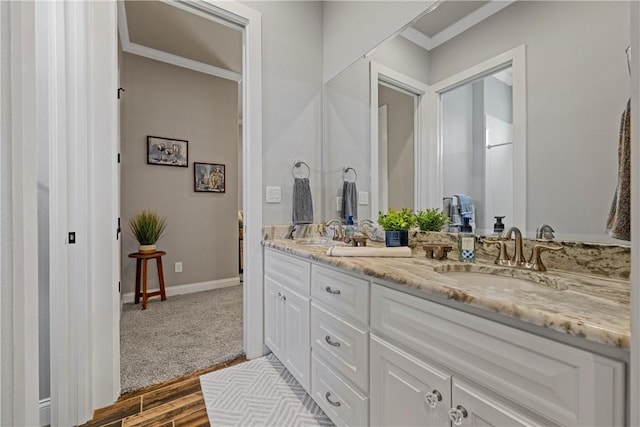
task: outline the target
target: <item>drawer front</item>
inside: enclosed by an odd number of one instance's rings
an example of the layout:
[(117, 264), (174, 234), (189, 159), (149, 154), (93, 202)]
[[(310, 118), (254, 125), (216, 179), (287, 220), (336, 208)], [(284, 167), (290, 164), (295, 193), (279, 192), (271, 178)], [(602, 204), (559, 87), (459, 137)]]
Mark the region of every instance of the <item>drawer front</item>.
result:
[(595, 425), (599, 402), (596, 396), (594, 355), (590, 353), (462, 312), (413, 296), (374, 284), (372, 288), (372, 306), (371, 331), (383, 335), (416, 351), (431, 359), (445, 364), (453, 370), (530, 409), (561, 424), (570, 425)]
[(280, 253), (271, 249), (265, 248), (265, 276), (280, 284), (299, 291), (308, 295), (310, 290), (310, 262), (296, 258), (292, 256)]
[(316, 355), (312, 355), (312, 397), (330, 419), (338, 426), (365, 426), (369, 425), (368, 413), (369, 411), (368, 398), (362, 396), (345, 382), (322, 361)]
[(313, 298), (323, 302), (328, 307), (332, 310), (351, 317), (365, 325), (368, 325), (369, 311), (368, 300), (369, 302), (369, 281), (354, 277), (331, 269), (316, 265), (313, 265), (311, 274), (312, 280), (311, 292)]
[(352, 382), (366, 394), (368, 394), (369, 386), (368, 376), (369, 358), (369, 333), (366, 329), (359, 327), (345, 319), (328, 311), (314, 302), (311, 311), (311, 334), (312, 350), (318, 354), (336, 371), (345, 378)]

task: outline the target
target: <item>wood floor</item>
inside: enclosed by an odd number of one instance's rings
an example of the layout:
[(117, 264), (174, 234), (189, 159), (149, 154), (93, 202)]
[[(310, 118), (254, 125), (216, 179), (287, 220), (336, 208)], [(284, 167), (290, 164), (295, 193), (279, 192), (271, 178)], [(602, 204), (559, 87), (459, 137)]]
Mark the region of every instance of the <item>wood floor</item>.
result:
[(99, 409), (94, 412), (94, 418), (82, 426), (87, 427), (107, 426), (112, 427), (140, 427), (144, 426), (177, 427), (209, 426), (205, 405), (199, 381), (199, 376), (246, 361), (246, 357), (242, 356), (231, 361), (201, 370), (188, 375), (170, 380), (160, 384), (147, 387), (140, 390), (122, 395), (114, 405)]

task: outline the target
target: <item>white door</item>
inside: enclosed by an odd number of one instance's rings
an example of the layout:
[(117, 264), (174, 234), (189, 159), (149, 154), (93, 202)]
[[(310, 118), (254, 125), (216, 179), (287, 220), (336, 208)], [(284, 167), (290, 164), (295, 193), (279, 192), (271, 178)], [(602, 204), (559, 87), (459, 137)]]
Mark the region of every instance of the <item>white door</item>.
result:
[(284, 286), (283, 291), (283, 302), (284, 342), (285, 354), (283, 362), (305, 390), (310, 391), (310, 363), (311, 357), (310, 334), (310, 298), (301, 295)]
[(264, 297), (265, 303), (265, 343), (278, 358), (282, 360), (282, 338), (283, 332), (282, 311), (282, 286), (265, 276), (265, 293)]
[(450, 391), (451, 387), (451, 375), (446, 372), (408, 354), (375, 336), (371, 334), (370, 351), (370, 418), (372, 426), (449, 426), (448, 411), (451, 407)]
[(453, 426), (506, 426), (510, 427), (540, 425), (550, 426), (555, 424), (543, 419), (538, 419), (533, 415), (527, 413), (515, 404), (491, 395), (488, 391), (460, 380), (456, 376), (453, 380), (452, 391), (452, 408), (450, 412), (450, 418)]

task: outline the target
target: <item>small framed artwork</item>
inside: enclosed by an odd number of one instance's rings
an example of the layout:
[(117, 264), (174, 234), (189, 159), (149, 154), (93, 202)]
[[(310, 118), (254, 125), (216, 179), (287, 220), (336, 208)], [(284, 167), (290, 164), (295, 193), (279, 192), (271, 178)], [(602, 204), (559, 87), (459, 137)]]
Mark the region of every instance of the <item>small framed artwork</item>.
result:
[(225, 193), (225, 165), (219, 164), (200, 163), (194, 162), (194, 192), (204, 192)]
[(184, 167), (188, 167), (188, 141), (184, 140), (174, 139), (152, 136), (147, 136), (147, 164)]

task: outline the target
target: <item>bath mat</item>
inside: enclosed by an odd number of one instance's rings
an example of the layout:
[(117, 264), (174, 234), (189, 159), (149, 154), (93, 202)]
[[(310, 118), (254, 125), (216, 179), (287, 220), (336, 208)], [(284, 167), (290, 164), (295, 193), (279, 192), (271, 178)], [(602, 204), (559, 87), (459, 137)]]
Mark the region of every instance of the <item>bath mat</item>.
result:
[(200, 382), (211, 426), (333, 426), (333, 423), (273, 354), (200, 376)]

